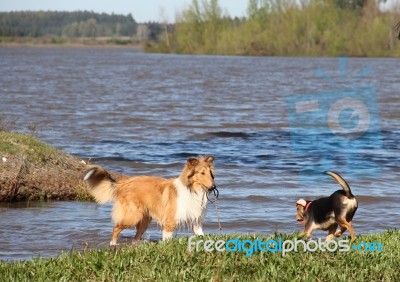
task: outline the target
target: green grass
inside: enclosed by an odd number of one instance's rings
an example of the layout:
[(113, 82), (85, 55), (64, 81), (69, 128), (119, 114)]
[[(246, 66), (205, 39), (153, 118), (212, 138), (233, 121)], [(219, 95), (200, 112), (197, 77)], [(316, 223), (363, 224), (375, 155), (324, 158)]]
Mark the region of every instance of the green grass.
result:
[[(383, 246), (383, 252), (350, 251), (346, 252), (318, 252), (314, 253), (292, 252), (283, 257), (280, 253), (265, 253), (259, 252), (248, 257), (242, 252), (187, 252), (188, 238), (177, 238), (167, 242), (151, 243), (147, 242), (136, 247), (127, 246), (114, 250), (96, 250), (64, 253), (56, 258), (47, 259), (39, 258), (28, 261), (14, 262), (0, 262), (0, 281), (400, 281), (400, 248), (399, 231), (393, 230), (379, 234), (359, 236), (355, 243), (368, 242), (381, 242)], [(263, 237), (264, 241), (281, 237), (285, 240), (297, 238), (297, 234), (276, 234), (269, 237)], [(237, 237), (235, 235), (223, 236), (207, 236), (202, 239), (227, 240)], [(255, 236), (238, 235), (242, 239), (254, 239)]]
[(42, 142), (32, 135), (28, 134), (24, 134), (4, 131), (0, 131), (0, 153), (3, 155), (20, 155), (25, 157), (30, 162), (41, 166), (45, 164), (50, 160), (57, 162), (57, 161), (65, 155), (58, 150)]

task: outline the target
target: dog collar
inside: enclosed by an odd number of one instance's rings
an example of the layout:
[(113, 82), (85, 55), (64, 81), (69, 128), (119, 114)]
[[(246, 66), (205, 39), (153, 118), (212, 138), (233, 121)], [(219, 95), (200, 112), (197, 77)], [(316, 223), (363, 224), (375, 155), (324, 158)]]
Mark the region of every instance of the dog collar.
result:
[(303, 213), (305, 213), (308, 209), (310, 205), (312, 202), (313, 201), (308, 201), (306, 205)]

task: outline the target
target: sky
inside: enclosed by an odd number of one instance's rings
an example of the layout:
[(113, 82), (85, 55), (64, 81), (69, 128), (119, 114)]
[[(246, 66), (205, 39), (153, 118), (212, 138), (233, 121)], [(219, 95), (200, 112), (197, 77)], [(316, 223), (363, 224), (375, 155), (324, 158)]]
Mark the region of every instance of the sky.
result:
[[(111, 13), (127, 15), (131, 13), (135, 21), (140, 23), (150, 21), (162, 21), (166, 18), (170, 22), (174, 22), (176, 13), (182, 11), (191, 4), (192, 0), (104, 0), (0, 0), (0, 11), (4, 12), (11, 11), (37, 11), (41, 10), (48, 11), (70, 11), (85, 10), (102, 13)], [(220, 5), (231, 17), (240, 16), (246, 16), (247, 0), (219, 0)]]

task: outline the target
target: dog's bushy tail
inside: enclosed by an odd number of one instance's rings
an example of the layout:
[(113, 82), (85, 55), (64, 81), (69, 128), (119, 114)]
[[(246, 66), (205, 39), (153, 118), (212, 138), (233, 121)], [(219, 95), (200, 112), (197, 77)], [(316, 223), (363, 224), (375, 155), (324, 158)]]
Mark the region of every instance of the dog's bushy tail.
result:
[(98, 203), (103, 204), (110, 201), (114, 200), (116, 196), (116, 190), (113, 184), (116, 182), (110, 174), (109, 172), (99, 166), (90, 166), (86, 171), (83, 180), (88, 184), (90, 189), (90, 193), (95, 199)]
[(330, 171), (326, 171), (323, 173), (330, 175), (335, 181), (341, 185), (345, 193), (346, 197), (350, 198), (354, 198), (353, 194), (352, 193), (349, 185), (348, 184), (338, 173)]

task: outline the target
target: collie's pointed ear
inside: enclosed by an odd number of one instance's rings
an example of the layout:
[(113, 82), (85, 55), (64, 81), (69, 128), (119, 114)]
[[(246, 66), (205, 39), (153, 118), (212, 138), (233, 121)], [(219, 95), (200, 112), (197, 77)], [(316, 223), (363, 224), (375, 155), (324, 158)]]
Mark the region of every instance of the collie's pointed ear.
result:
[(187, 163), (186, 162), (187, 167), (192, 168), (198, 165), (199, 164), (199, 160), (197, 158), (191, 157), (192, 158), (188, 158)]
[(211, 165), (213, 164), (214, 158), (213, 156), (206, 156), (204, 160), (205, 160), (205, 162)]
[(187, 184), (185, 185), (190, 186), (191, 186), (191, 182), (190, 178), (195, 174), (195, 169), (198, 164), (199, 164), (199, 160), (196, 158), (192, 157), (187, 159), (187, 164), (186, 162), (185, 168), (184, 170), (186, 179), (185, 180)]

